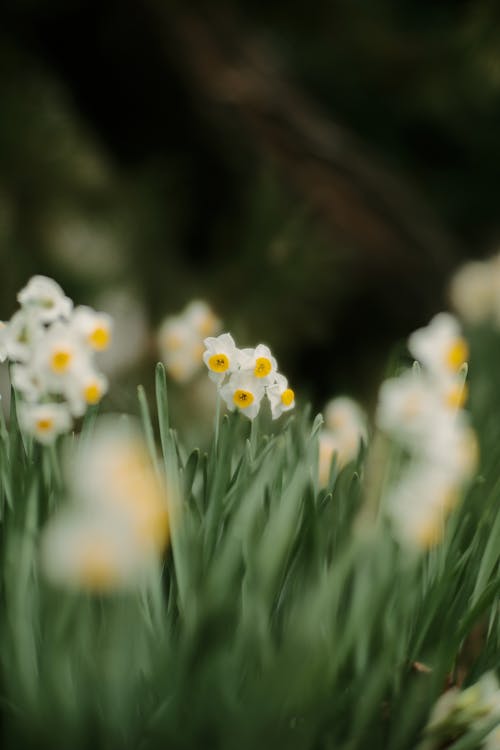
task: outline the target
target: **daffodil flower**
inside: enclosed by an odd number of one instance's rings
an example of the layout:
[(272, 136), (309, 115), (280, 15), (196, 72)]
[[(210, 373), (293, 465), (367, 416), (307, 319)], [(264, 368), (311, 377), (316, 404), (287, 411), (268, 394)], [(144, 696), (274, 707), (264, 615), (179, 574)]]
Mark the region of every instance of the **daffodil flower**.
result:
[(18, 294), (18, 300), (22, 307), (36, 313), (41, 323), (51, 323), (60, 318), (69, 318), (73, 305), (72, 301), (66, 296), (60, 286), (53, 279), (40, 275), (36, 275), (30, 279), (28, 283)]
[(207, 337), (203, 342), (206, 348), (203, 354), (203, 360), (207, 367), (209, 376), (216, 383), (221, 384), (228, 375), (238, 369), (239, 361), (239, 352), (232, 337), (229, 333), (224, 333), (217, 337)]
[(105, 376), (89, 367), (77, 372), (74, 377), (67, 379), (64, 385), (64, 394), (67, 400), (71, 412), (74, 417), (79, 417), (83, 415), (89, 406), (93, 406), (99, 403), (108, 389), (108, 382)]
[(232, 374), (227, 383), (221, 387), (220, 393), (230, 411), (234, 411), (236, 409), (252, 420), (257, 416), (260, 408), (261, 401), (265, 393), (264, 386), (255, 379), (250, 372), (240, 371)]
[(440, 313), (433, 318), (428, 326), (420, 329), (411, 334), (408, 340), (408, 347), (412, 355), (428, 369), (430, 373), (438, 377), (446, 377), (457, 374), (467, 361), (469, 354), (468, 345), (461, 333), (459, 322), (455, 317), (447, 313)]
[(21, 428), (27, 433), (35, 437), (40, 443), (47, 444), (52, 444), (59, 435), (69, 431), (72, 423), (71, 416), (66, 405), (62, 403), (46, 403), (36, 404), (20, 403), (18, 406), (18, 415)]
[(240, 359), (240, 365), (241, 369), (251, 371), (254, 377), (258, 379), (263, 385), (270, 385), (275, 382), (277, 371), (277, 362), (275, 358), (271, 353), (270, 348), (263, 344), (259, 344), (255, 349), (248, 348), (241, 350)]
[(102, 312), (97, 312), (91, 308), (86, 306), (79, 306), (75, 308), (72, 317), (72, 324), (74, 328), (90, 348), (98, 352), (108, 349), (111, 341), (112, 329), (112, 319), (110, 315)]
[(277, 373), (275, 376), (275, 382), (267, 388), (267, 395), (271, 406), (272, 418), (275, 419), (279, 418), (284, 412), (289, 411), (295, 407), (295, 395), (293, 390), (288, 386), (288, 382), (285, 376)]

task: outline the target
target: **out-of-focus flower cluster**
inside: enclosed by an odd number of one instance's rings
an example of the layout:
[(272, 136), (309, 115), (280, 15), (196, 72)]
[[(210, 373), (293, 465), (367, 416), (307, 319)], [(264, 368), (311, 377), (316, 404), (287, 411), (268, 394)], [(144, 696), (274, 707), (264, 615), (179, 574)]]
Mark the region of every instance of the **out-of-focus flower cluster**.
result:
[(267, 346), (261, 343), (255, 348), (238, 349), (232, 337), (228, 332), (216, 337), (207, 337), (204, 342), (206, 348), (203, 354), (203, 359), (208, 369), (209, 376), (217, 385), (220, 394), (230, 411), (237, 409), (252, 421), (259, 412), (264, 396), (268, 398), (273, 419), (277, 419), (285, 412), (295, 408), (295, 392), (289, 388), (287, 378), (278, 372), (277, 361)]
[(165, 318), (158, 331), (157, 342), (161, 358), (169, 375), (179, 383), (185, 383), (193, 378), (203, 365), (204, 339), (209, 336), (214, 336), (221, 331), (221, 322), (206, 302), (199, 300), (194, 300), (188, 304), (180, 314)]
[(18, 407), (19, 420), (22, 428), (42, 443), (50, 443), (60, 434), (71, 429), (73, 418), (81, 417), (89, 406), (98, 404), (108, 387), (106, 378), (96, 367), (95, 354), (108, 348), (111, 339), (112, 321), (109, 315), (97, 312), (86, 306), (74, 307), (72, 302), (54, 280), (43, 276), (34, 276), (18, 294), (20, 308), (0, 330), (0, 352), (2, 360), (9, 359), (12, 385), (21, 397)]
[[(500, 687), (495, 672), (486, 672), (478, 682), (461, 691), (455, 687), (448, 690), (439, 698), (435, 705), (425, 729), (425, 739), (418, 750), (437, 750), (444, 747), (453, 747), (452, 742), (460, 738), (468, 731), (485, 729), (489, 724), (497, 719), (500, 725)], [(500, 750), (500, 728), (496, 727), (486, 735), (481, 746), (485, 750)]]
[(450, 314), (440, 313), (426, 327), (418, 330), (409, 337), (408, 346), (417, 363), (398, 377), (388, 379), (381, 386), (376, 417), (377, 425), (398, 444), (404, 455), (399, 475), (386, 500), (387, 506), (397, 537), (419, 548), (427, 548), (438, 543), (442, 538), (446, 518), (459, 500), (463, 486), (471, 477), (477, 465), (477, 443), (463, 407), (467, 394), (465, 381), (467, 369), (468, 346), (461, 333), (458, 321)]
[(483, 261), (470, 261), (463, 265), (453, 276), (450, 286), (450, 298), (453, 307), (463, 320), (473, 325), (487, 321), (493, 322), (496, 326), (500, 328), (500, 254)]
[(324, 488), (328, 483), (332, 461), (334, 455), (338, 467), (341, 468), (357, 457), (362, 441), (367, 442), (367, 428), (366, 417), (363, 411), (356, 401), (345, 396), (341, 396), (333, 399), (327, 403), (324, 412), (325, 425), (319, 436), (319, 485)]
[(169, 536), (169, 524), (166, 491), (159, 474), (155, 470), (139, 430), (131, 423), (116, 422), (111, 416), (101, 419), (89, 440), (84, 439), (75, 452), (66, 457), (67, 485), (72, 504), (56, 514), (46, 527), (42, 536), (41, 551), (42, 568), (46, 576), (54, 585), (105, 593), (134, 587), (147, 579), (148, 573), (165, 547)]

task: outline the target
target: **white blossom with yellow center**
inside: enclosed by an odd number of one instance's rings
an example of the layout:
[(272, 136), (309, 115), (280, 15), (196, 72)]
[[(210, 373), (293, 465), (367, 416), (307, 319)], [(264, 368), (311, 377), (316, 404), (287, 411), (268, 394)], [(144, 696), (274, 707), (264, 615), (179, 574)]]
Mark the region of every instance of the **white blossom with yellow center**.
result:
[(103, 595), (137, 586), (143, 579), (151, 561), (136, 544), (131, 527), (121, 518), (115, 514), (91, 513), (83, 509), (74, 508), (56, 515), (48, 524), (42, 534), (40, 556), (42, 570), (46, 577), (53, 585)]
[(292, 410), (295, 406), (295, 396), (294, 392), (289, 386), (286, 377), (276, 372), (275, 377), (275, 382), (267, 387), (267, 394), (271, 408), (272, 418), (277, 419), (285, 412)]
[(430, 373), (436, 377), (445, 378), (456, 375), (468, 360), (469, 352), (467, 343), (462, 334), (458, 320), (453, 316), (447, 313), (440, 313), (434, 317), (427, 326), (418, 330), (411, 334), (408, 340), (408, 347), (412, 355), (427, 368)]
[(47, 444), (53, 443), (59, 435), (67, 432), (71, 429), (72, 421), (71, 416), (66, 405), (62, 403), (45, 403), (39, 404), (19, 403), (17, 408), (19, 421), (22, 430), (36, 438), (40, 443)]
[(423, 436), (427, 434), (436, 414), (440, 413), (444, 407), (441, 397), (427, 376), (418, 369), (413, 368), (398, 377), (390, 378), (383, 382), (379, 392), (379, 399), (376, 414), (376, 422), (378, 427), (389, 434), (398, 438), (407, 444), (419, 444)]
[(259, 411), (262, 399), (265, 393), (264, 386), (256, 380), (251, 372), (240, 371), (232, 374), (227, 383), (222, 386), (220, 390), (220, 394), (230, 411), (238, 410), (252, 421), (256, 417)]
[(240, 357), (240, 365), (241, 369), (251, 371), (254, 377), (260, 381), (264, 385), (270, 385), (275, 382), (277, 371), (277, 361), (270, 351), (269, 347), (263, 344), (259, 344), (255, 349), (248, 348), (241, 350)]
[(28, 283), (18, 294), (18, 300), (22, 307), (36, 314), (40, 322), (45, 324), (52, 323), (60, 318), (68, 319), (71, 313), (73, 305), (72, 301), (65, 295), (61, 287), (53, 279), (40, 275), (36, 275), (30, 279)]
[(182, 317), (188, 324), (198, 335), (202, 339), (210, 336), (214, 336), (220, 332), (221, 328), (221, 322), (207, 303), (201, 300), (194, 300), (189, 303), (184, 312)]
[(366, 443), (367, 437), (367, 430), (366, 417), (362, 409), (356, 401), (346, 396), (339, 396), (329, 401), (326, 405), (324, 412), (325, 424), (325, 428), (332, 431), (336, 434), (354, 435), (358, 434), (358, 443), (363, 439)]
[(74, 309), (72, 319), (72, 323), (76, 332), (80, 335), (83, 341), (94, 351), (99, 352), (107, 350), (110, 346), (112, 333), (112, 317), (106, 313), (98, 312), (87, 306), (79, 306)]
[(203, 361), (207, 367), (209, 376), (216, 383), (221, 384), (227, 376), (238, 369), (240, 354), (231, 335), (227, 332), (217, 337), (208, 337), (204, 340), (205, 350), (203, 354)]
[(21, 394), (26, 401), (34, 403), (42, 399), (46, 391), (46, 384), (38, 371), (31, 366), (19, 363), (16, 363), (11, 366), (11, 382), (16, 391)]
[(89, 508), (89, 512), (98, 512), (103, 509), (110, 513), (115, 513), (130, 525), (137, 543), (146, 552), (158, 553), (164, 549), (169, 537), (169, 524), (166, 491), (165, 486), (155, 471), (139, 431), (135, 426), (118, 424), (112, 417), (101, 419), (93, 434), (92, 438), (68, 465), (68, 482), (73, 488), (74, 495), (81, 504)]
[(446, 519), (457, 503), (460, 495), (460, 488), (452, 474), (437, 465), (430, 467), (417, 462), (411, 468), (392, 489), (387, 499), (387, 507), (396, 537), (405, 545), (421, 550), (426, 550), (439, 544), (444, 536), (446, 525)]
[(33, 367), (47, 385), (47, 390), (52, 393), (63, 393), (69, 381), (74, 378), (78, 378), (80, 374), (90, 368), (90, 355), (88, 350), (77, 337), (71, 324), (58, 322), (45, 332), (37, 342), (33, 352)]
[(94, 406), (98, 404), (108, 390), (108, 380), (104, 375), (90, 368), (88, 368), (76, 373), (74, 377), (67, 380), (64, 386), (64, 394), (67, 400), (71, 412), (74, 417), (81, 417), (86, 411), (89, 406)]

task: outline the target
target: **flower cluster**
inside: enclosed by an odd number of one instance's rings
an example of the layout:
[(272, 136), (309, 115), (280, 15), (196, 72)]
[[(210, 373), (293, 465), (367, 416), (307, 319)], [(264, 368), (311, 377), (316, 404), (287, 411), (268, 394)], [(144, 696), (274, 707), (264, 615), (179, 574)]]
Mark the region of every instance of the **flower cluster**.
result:
[(456, 272), (451, 281), (450, 288), (450, 297), (453, 307), (464, 321), (471, 324), (478, 324), (489, 320), (500, 328), (500, 254), (483, 261), (472, 261), (465, 264)]
[(202, 355), (204, 350), (203, 341), (207, 336), (213, 336), (221, 331), (221, 322), (214, 313), (206, 302), (199, 300), (193, 300), (180, 314), (165, 318), (158, 331), (157, 342), (161, 358), (169, 375), (175, 380), (181, 383), (188, 382), (200, 369), (203, 363)]
[[(437, 750), (448, 745), (462, 736), (470, 730), (480, 731), (497, 718), (500, 725), (500, 688), (495, 672), (486, 672), (479, 681), (461, 691), (455, 687), (448, 690), (440, 696), (434, 707), (424, 732), (425, 738), (420, 750)], [(486, 750), (500, 750), (500, 727), (496, 727), (485, 737), (481, 746)]]
[(232, 337), (228, 332), (216, 337), (207, 337), (204, 342), (206, 348), (203, 354), (203, 360), (207, 367), (209, 376), (217, 385), (221, 396), (231, 412), (236, 409), (252, 420), (257, 416), (264, 396), (268, 398), (273, 419), (279, 418), (281, 414), (294, 408), (295, 404), (295, 396), (293, 390), (289, 388), (287, 378), (278, 372), (276, 360), (267, 346), (261, 343), (255, 348), (238, 349)]
[(337, 465), (341, 468), (357, 457), (362, 441), (367, 441), (367, 433), (366, 418), (361, 408), (353, 399), (343, 396), (332, 399), (326, 406), (324, 412), (325, 425), (319, 436), (319, 480), (320, 486), (325, 487), (328, 483), (332, 460), (335, 455)]
[(12, 384), (21, 397), (18, 410), (21, 427), (43, 444), (52, 442), (58, 434), (69, 431), (73, 418), (82, 416), (89, 405), (97, 404), (107, 390), (107, 380), (95, 367), (95, 354), (108, 348), (111, 337), (112, 322), (110, 316), (85, 306), (73, 307), (73, 303), (54, 280), (43, 276), (34, 276), (18, 294), (20, 308), (0, 330), (0, 352), (2, 359), (10, 361)]
[(43, 533), (41, 547), (42, 568), (47, 578), (56, 585), (102, 593), (133, 587), (145, 580), (152, 565), (164, 549), (169, 537), (169, 522), (165, 487), (153, 467), (139, 430), (129, 423), (117, 422), (111, 417), (104, 417), (98, 424), (92, 436), (73, 456), (67, 456), (66, 474), (69, 493), (74, 503), (60, 512), (48, 523)]
[(467, 344), (461, 334), (459, 324), (453, 316), (443, 313), (436, 316), (427, 327), (418, 330), (409, 337), (408, 348), (417, 361), (412, 369), (384, 382), (380, 390), (376, 419), (378, 426), (401, 446), (407, 457), (402, 476), (392, 489), (388, 502), (388, 509), (398, 536), (420, 548), (427, 548), (439, 542), (444, 530), (444, 521), (459, 499), (462, 487), (475, 470), (477, 461), (477, 443), (463, 408), (466, 397)]

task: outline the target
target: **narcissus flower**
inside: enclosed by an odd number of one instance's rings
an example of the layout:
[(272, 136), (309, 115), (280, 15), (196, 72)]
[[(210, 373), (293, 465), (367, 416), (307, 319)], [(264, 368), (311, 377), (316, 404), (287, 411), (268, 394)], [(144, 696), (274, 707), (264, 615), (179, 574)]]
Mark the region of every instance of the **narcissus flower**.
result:
[(221, 387), (220, 393), (230, 411), (237, 409), (250, 419), (254, 419), (259, 412), (261, 401), (265, 393), (264, 386), (257, 381), (253, 376), (251, 372), (240, 371), (232, 375), (227, 383)]
[(408, 345), (411, 354), (429, 370), (433, 375), (440, 377), (458, 373), (461, 368), (467, 361), (469, 353), (468, 345), (461, 332), (459, 323), (455, 317), (447, 313), (440, 313), (432, 319), (429, 325), (416, 331), (409, 336)]
[(284, 412), (289, 411), (295, 407), (295, 395), (293, 390), (288, 385), (286, 377), (280, 374), (275, 374), (275, 382), (267, 388), (267, 395), (271, 406), (272, 418), (275, 419), (279, 418)]
[(53, 443), (58, 436), (69, 431), (72, 423), (71, 416), (66, 405), (62, 403), (48, 403), (36, 404), (20, 403), (18, 406), (18, 417), (21, 428), (28, 434), (36, 438), (40, 443), (47, 444)]
[(97, 312), (91, 308), (86, 306), (79, 306), (75, 308), (72, 318), (73, 327), (81, 337), (84, 342), (92, 349), (99, 352), (108, 349), (111, 341), (112, 329), (112, 318), (108, 314), (101, 312)]
[(41, 566), (46, 577), (53, 585), (100, 594), (106, 594), (137, 586), (146, 570), (149, 559), (145, 560), (134, 540), (131, 527), (116, 515), (102, 513), (98, 514), (85, 513), (79, 508), (59, 514), (49, 523), (42, 534), (41, 545)]
[(376, 416), (377, 425), (383, 430), (407, 442), (420, 441), (422, 435), (427, 433), (430, 424), (442, 406), (439, 394), (422, 372), (417, 369), (407, 371), (398, 377), (390, 378), (383, 382), (379, 392), (379, 398)]
[(220, 322), (207, 303), (200, 300), (194, 300), (178, 315), (167, 317), (160, 326), (157, 336), (157, 343), (161, 358), (165, 365), (168, 374), (175, 380), (181, 383), (191, 380), (203, 364), (203, 356), (205, 349), (203, 342), (205, 338), (212, 337), (220, 331)]
[(69, 407), (73, 416), (78, 417), (82, 416), (89, 406), (93, 406), (99, 403), (107, 391), (108, 387), (108, 382), (106, 377), (102, 374), (88, 367), (77, 373), (65, 383), (64, 394), (68, 402)]
[(277, 362), (270, 350), (265, 344), (260, 344), (254, 349), (245, 349), (241, 350), (240, 365), (241, 369), (251, 371), (254, 376), (264, 385), (269, 385), (275, 382), (277, 373)]
[(238, 369), (240, 354), (231, 335), (227, 332), (217, 337), (207, 337), (204, 341), (206, 349), (203, 355), (203, 360), (209, 371), (209, 376), (215, 383), (220, 383), (232, 372)]
[(60, 318), (68, 318), (71, 312), (73, 305), (72, 301), (66, 296), (61, 288), (53, 279), (40, 275), (36, 275), (30, 279), (28, 283), (18, 294), (18, 301), (24, 309), (35, 312), (41, 323), (51, 323)]

